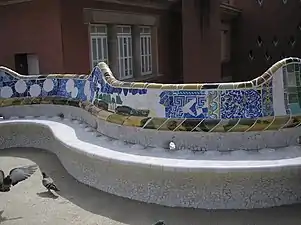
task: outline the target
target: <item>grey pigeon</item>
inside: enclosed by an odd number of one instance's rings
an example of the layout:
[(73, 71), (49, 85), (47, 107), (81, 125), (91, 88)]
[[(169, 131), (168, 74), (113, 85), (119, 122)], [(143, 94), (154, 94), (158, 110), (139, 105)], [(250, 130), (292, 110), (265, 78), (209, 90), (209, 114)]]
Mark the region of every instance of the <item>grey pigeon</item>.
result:
[(0, 192), (6, 192), (10, 191), (11, 186), (15, 186), (16, 184), (29, 178), (37, 169), (38, 168), (37, 165), (30, 165), (28, 166), (18, 167), (11, 170), (9, 174), (5, 177), (4, 171), (0, 170)]
[(47, 173), (43, 172), (42, 173), (43, 178), (42, 182), (43, 186), (47, 188), (48, 191), (54, 190), (55, 191), (59, 191), (59, 190), (54, 183), (52, 179), (52, 178), (45, 174)]
[(162, 220), (160, 220), (155, 223), (152, 225), (166, 225), (164, 221)]

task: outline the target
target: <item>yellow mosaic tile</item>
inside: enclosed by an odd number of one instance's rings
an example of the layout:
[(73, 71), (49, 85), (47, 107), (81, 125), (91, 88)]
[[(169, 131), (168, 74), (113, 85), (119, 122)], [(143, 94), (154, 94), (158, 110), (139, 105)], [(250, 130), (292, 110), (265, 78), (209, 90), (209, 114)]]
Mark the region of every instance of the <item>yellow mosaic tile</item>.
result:
[(134, 83), (130, 82), (123, 82), (121, 85), (122, 88), (131, 88), (132, 87)]
[(234, 88), (234, 84), (232, 83), (224, 83), (220, 85), (219, 85), (218, 89), (228, 89), (226, 90), (230, 89), (233, 89)]
[(301, 121), (299, 119), (301, 118), (299, 117), (294, 116), (289, 119), (289, 122), (286, 123), (282, 128), (282, 129), (287, 128), (293, 128), (299, 126)]
[(295, 127), (297, 127), (301, 126), (301, 120), (301, 115), (299, 116), (294, 116), (294, 117), (299, 123), (300, 121), (299, 125), (298, 123), (297, 126)]
[(237, 86), (236, 84), (234, 88), (237, 89), (235, 88), (240, 89), (246, 88), (246, 83), (244, 82), (240, 83), (237, 84)]
[(141, 127), (143, 127), (145, 124), (145, 119), (146, 119), (145, 117), (131, 116), (127, 118), (126, 118), (123, 124), (125, 126)]
[(148, 117), (144, 119), (143, 118), (142, 122), (144, 125), (145, 126), (141, 126), (145, 129), (156, 129), (156, 130), (160, 128), (160, 126), (168, 119), (164, 118), (154, 118)]
[(285, 60), (281, 60), (283, 61), (278, 62), (273, 66), (269, 69), (271, 70), (269, 70), (271, 74), (275, 73), (276, 71), (284, 65), (286, 64)]
[(107, 83), (108, 81), (109, 84), (113, 84), (113, 83), (115, 80), (116, 79), (110, 76), (106, 76), (105, 78)]
[(290, 118), (290, 116), (279, 116), (274, 119), (276, 120), (272, 120), (274, 121), (268, 126), (269, 127), (265, 129), (268, 130), (277, 130), (279, 129), (289, 122)]
[[(208, 125), (208, 124), (205, 123), (207, 122), (203, 122), (203, 126), (207, 126), (206, 127), (209, 131), (210, 132), (225, 132), (225, 130), (224, 126), (227, 125), (228, 121), (229, 120), (211, 120), (215, 122), (213, 123), (211, 123), (211, 129)], [(201, 128), (200, 131), (202, 131)], [(200, 123), (199, 125), (201, 125)]]
[(238, 126), (240, 119), (232, 119), (230, 120), (226, 121), (228, 120), (222, 121), (227, 123), (223, 125), (225, 133), (226, 132), (232, 132), (235, 127)]
[(257, 87), (260, 86), (265, 83), (265, 80), (261, 77), (260, 76), (257, 80), (257, 84), (256, 82)]
[(209, 132), (218, 126), (218, 125), (220, 121), (221, 120), (203, 120), (194, 131)]
[(199, 125), (202, 120), (198, 119), (186, 119), (183, 123), (182, 121), (181, 128), (182, 129), (183, 129), (188, 132), (192, 131), (195, 128)]
[(248, 132), (255, 131), (262, 131), (266, 130), (269, 127), (273, 120), (268, 118), (264, 119), (265, 118), (261, 118), (254, 122), (254, 124), (247, 130)]
[(161, 84), (161, 89), (167, 90), (171, 90), (176, 89), (177, 85), (173, 84)]
[(199, 84), (183, 84), (182, 86), (181, 84), (181, 89), (186, 90), (199, 90), (200, 88), (199, 89)]
[(173, 119), (171, 118), (167, 120), (158, 128), (158, 130), (173, 131), (177, 129), (177, 130), (181, 130), (182, 132), (182, 129), (186, 129), (184, 127), (180, 127), (184, 119)]
[(146, 88), (155, 89), (161, 89), (163, 85), (164, 84), (154, 83), (148, 83), (146, 87)]
[(109, 112), (105, 110), (100, 110), (102, 111), (98, 112), (97, 116), (96, 114), (97, 118), (104, 120), (107, 120), (108, 117), (114, 113), (110, 112)]
[(122, 125), (128, 117), (128, 116), (121, 115), (113, 113), (107, 117), (106, 121), (109, 122), (117, 124)]
[(253, 83), (251, 82), (246, 82), (246, 88), (252, 88), (253, 87)]
[(271, 75), (269, 73), (265, 72), (262, 76), (265, 81), (269, 80), (271, 77)]
[(132, 88), (145, 88), (146, 87), (146, 83), (138, 82), (137, 82), (133, 84)]

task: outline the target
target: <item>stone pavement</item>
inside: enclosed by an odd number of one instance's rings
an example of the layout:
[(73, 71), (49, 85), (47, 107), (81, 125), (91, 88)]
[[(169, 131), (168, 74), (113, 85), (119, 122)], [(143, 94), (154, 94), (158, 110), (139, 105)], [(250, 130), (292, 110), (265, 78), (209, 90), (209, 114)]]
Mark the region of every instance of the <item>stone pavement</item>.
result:
[(64, 169), (55, 155), (36, 149), (21, 148), (15, 149), (0, 150), (0, 168), (7, 173), (12, 168), (16, 166), (28, 165), (34, 162), (38, 164), (40, 168), (50, 175), (62, 191), (54, 195), (49, 195), (41, 183), (41, 175), (39, 170), (30, 178), (12, 188), (11, 192), (5, 193), (0, 193), (0, 224), (4, 225), (76, 225), (150, 225), (157, 220), (162, 219), (166, 221), (167, 225), (301, 225), (301, 205), (281, 207), (271, 209), (245, 210), (235, 210), (231, 211), (223, 210), (215, 211), (171, 208), (142, 203), (114, 196), (89, 187), (78, 182), (69, 175)]

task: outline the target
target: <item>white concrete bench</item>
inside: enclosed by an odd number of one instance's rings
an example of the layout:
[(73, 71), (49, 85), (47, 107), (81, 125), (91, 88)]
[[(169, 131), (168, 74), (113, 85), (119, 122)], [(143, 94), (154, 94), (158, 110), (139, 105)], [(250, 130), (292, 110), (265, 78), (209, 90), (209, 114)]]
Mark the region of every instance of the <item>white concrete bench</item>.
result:
[[(301, 197), (301, 187), (300, 171), (301, 158), (298, 154), (294, 157), (270, 160), (256, 159), (237, 160), (238, 155), (244, 154), (244, 151), (222, 157), (213, 157), (213, 150), (202, 159), (194, 160), (181, 159), (173, 157), (176, 152), (170, 153), (170, 157), (160, 155), (160, 148), (155, 156), (150, 156), (143, 153), (149, 150), (141, 145), (132, 146), (119, 140), (113, 140), (98, 133), (88, 124), (75, 120), (71, 121), (68, 117), (62, 119), (56, 116), (34, 117), (30, 116), (25, 118), (14, 117), (0, 122), (0, 145), (2, 149), (13, 147), (30, 147), (46, 149), (56, 154), (68, 172), (78, 180), (97, 189), (121, 196), (141, 201), (171, 206), (216, 209), (232, 209), (268, 207), (299, 202)], [(272, 154), (276, 152), (266, 150), (255, 154)], [(299, 151), (300, 147), (294, 147), (295, 151)], [(131, 149), (136, 149), (133, 153)]]

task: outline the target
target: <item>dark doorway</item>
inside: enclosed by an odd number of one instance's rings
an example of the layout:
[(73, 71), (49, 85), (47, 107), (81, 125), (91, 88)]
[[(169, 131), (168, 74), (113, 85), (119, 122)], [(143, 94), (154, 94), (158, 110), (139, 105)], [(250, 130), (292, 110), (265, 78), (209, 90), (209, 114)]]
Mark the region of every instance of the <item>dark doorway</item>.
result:
[(16, 72), (17, 72), (24, 75), (28, 75), (28, 69), (27, 54), (23, 54), (25, 53), (21, 54), (16, 54), (14, 55), (15, 61), (15, 68)]

